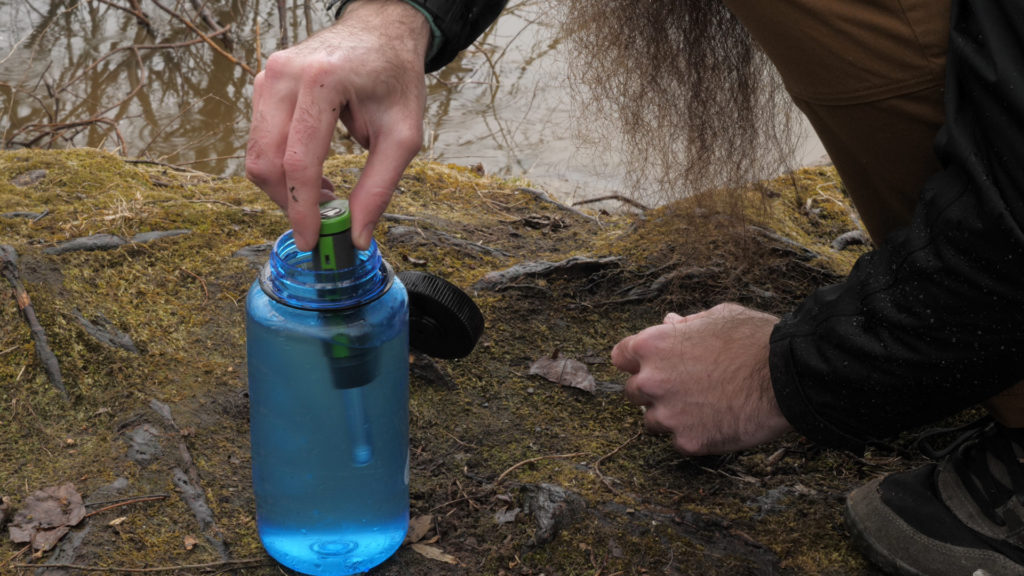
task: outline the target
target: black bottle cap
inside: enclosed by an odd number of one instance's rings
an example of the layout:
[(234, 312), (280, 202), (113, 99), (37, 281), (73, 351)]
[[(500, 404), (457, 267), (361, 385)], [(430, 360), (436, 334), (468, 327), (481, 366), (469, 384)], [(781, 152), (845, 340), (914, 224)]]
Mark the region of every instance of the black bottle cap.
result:
[(455, 286), (439, 277), (419, 271), (403, 271), (397, 275), (408, 291), (410, 307), (409, 329), (411, 347), (431, 357), (445, 359), (464, 358), (473, 350), (484, 329), (484, 319), (480, 310), (467, 294)]

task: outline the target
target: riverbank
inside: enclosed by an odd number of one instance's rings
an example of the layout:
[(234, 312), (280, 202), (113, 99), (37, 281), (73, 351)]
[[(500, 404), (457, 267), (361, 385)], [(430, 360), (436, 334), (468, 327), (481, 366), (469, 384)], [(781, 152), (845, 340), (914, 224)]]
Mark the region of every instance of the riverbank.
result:
[[(460, 166), (414, 162), (376, 233), (385, 256), (398, 270), (419, 269), (439, 275), (469, 291), (484, 313), (487, 330), (470, 357), (452, 362), (413, 357), (411, 415), (412, 540), (373, 575), (842, 574), (875, 575), (848, 543), (840, 518), (844, 494), (873, 476), (912, 465), (899, 444), (859, 457), (814, 446), (796, 434), (758, 450), (716, 458), (683, 458), (664, 439), (640, 433), (640, 413), (620, 397), (624, 378), (609, 364), (608, 353), (619, 339), (659, 320), (668, 311), (688, 313), (728, 300), (782, 314), (816, 286), (839, 279), (867, 247), (832, 243), (857, 227), (833, 169), (811, 168), (750, 188), (742, 219), (733, 205), (704, 196), (636, 214), (582, 212), (554, 203), (524, 182), (487, 177)], [(14, 297), (0, 299), (0, 489), (8, 527), (24, 528), (23, 512), (37, 490), (70, 484), (83, 501), (83, 515), (67, 514), (68, 531), (38, 556), (6, 535), (0, 541), (0, 573), (28, 574), (38, 564), (136, 568), (181, 567), (182, 574), (228, 569), (237, 574), (281, 574), (258, 545), (250, 484), (244, 344), (244, 298), (270, 243), (288, 227), (285, 218), (257, 189), (243, 179), (226, 179), (82, 149), (62, 152), (30, 150), (0, 154), (0, 242), (16, 249), (18, 275), (60, 369), (63, 394), (39, 362), (29, 327)], [(574, 359), (594, 381), (590, 390), (530, 373), (538, 359)], [(363, 157), (330, 158), (326, 171), (341, 191), (355, 182)], [(89, 250), (67, 243), (87, 237)], [(53, 567), (47, 574), (82, 573)]]

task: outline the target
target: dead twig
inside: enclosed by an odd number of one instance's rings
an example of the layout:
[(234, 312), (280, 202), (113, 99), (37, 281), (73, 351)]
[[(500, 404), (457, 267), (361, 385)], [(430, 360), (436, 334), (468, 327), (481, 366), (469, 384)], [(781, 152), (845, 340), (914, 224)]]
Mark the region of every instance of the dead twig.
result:
[(469, 448), (477, 449), (480, 447), (473, 444), (465, 442), (461, 440), (446, 430), (442, 430), (442, 432), (451, 438), (460, 445)]
[(606, 476), (600, 471), (600, 463), (609, 458), (617, 453), (626, 446), (631, 443), (642, 435), (644, 431), (639, 431), (630, 438), (610, 452), (602, 456), (595, 461), (593, 465), (593, 469), (603, 484), (607, 487), (614, 493), (619, 494), (609, 483)]
[(0, 562), (0, 568), (2, 568), (12, 561), (16, 559), (24, 554), (31, 549), (31, 544), (29, 544), (24, 547), (2, 562)]
[(110, 504), (86, 514), (83, 519), (120, 507), (132, 504), (166, 499), (169, 495), (163, 494), (146, 496), (129, 499)]
[(32, 131), (39, 131), (40, 134), (26, 143), (21, 144), (27, 148), (34, 147), (37, 143), (48, 135), (54, 138), (65, 131), (76, 128), (84, 127), (96, 124), (106, 124), (112, 129), (117, 139), (122, 155), (127, 155), (125, 140), (116, 123), (112, 120), (102, 117), (95, 117), (77, 121), (42, 124), (30, 124), (17, 130), (14, 134), (20, 134)]
[(553, 205), (563, 210), (570, 212), (587, 220), (600, 224), (600, 221), (596, 218), (570, 206), (567, 206), (554, 200), (543, 191), (527, 187), (518, 187), (515, 191), (532, 195), (539, 200)]
[(209, 292), (205, 280), (201, 277), (195, 274), (184, 268), (180, 268), (180, 270), (191, 276), (200, 282), (204, 291), (204, 303), (209, 300)]
[(289, 42), (286, 13), (287, 9), (285, 0), (277, 0), (277, 6), (279, 19), (280, 35), (280, 44), (279, 49), (285, 49), (289, 47)]
[(534, 457), (517, 463), (506, 470), (494, 481), (494, 485), (500, 484), (503, 479), (510, 473), (524, 465), (547, 459), (564, 459), (583, 455), (587, 452), (576, 452), (572, 453)]
[(155, 37), (156, 34), (148, 18), (141, 9), (141, 6), (137, 0), (130, 0), (131, 7), (125, 7), (108, 0), (93, 0), (111, 7), (112, 8), (123, 11), (135, 17), (138, 23), (145, 28), (148, 34)]
[(196, 0), (191, 0), (191, 4), (203, 20), (212, 31), (211, 37), (214, 35), (223, 33), (222, 40), (226, 49), (230, 51), (234, 49), (234, 42), (233, 38), (228, 32), (228, 27), (223, 25), (214, 18), (205, 5)]
[(593, 198), (576, 201), (571, 205), (576, 206), (610, 200), (615, 200), (631, 206), (644, 212), (649, 211), (649, 208), (637, 201), (625, 196), (618, 194), (612, 194)]
[(465, 496), (448, 501), (444, 503), (434, 507), (429, 510), (428, 513), (432, 513), (448, 506), (465, 501), (471, 501), (471, 497)]
[[(79, 81), (89, 73), (94, 71), (102, 62), (123, 51), (166, 50), (172, 50), (188, 47), (205, 42), (201, 37), (196, 39), (170, 43), (148, 44), (137, 44), (130, 46), (124, 46), (116, 48), (99, 57), (86, 67), (79, 73), (59, 86), (56, 91), (61, 92), (65, 91), (71, 85)], [(207, 36), (213, 38), (226, 32), (226, 30), (212, 33)], [(146, 81), (144, 77), (140, 79), (140, 85)], [(140, 68), (140, 73), (143, 69), (144, 68)]]
[(251, 76), (257, 75), (248, 65), (234, 57), (230, 52), (228, 52), (216, 44), (209, 35), (205, 34), (200, 30), (190, 21), (174, 11), (165, 6), (158, 0), (152, 0), (155, 5), (168, 14), (181, 22), (194, 33), (198, 35), (206, 43), (217, 52), (226, 58), (232, 63), (239, 66)]
[(17, 253), (13, 247), (8, 245), (0, 245), (0, 271), (13, 287), (15, 299), (28, 325), (35, 344), (36, 352), (51, 383), (60, 393), (62, 398), (67, 402), (68, 396), (63, 382), (57, 357), (49, 347), (46, 335), (36, 316), (29, 297), (19, 277)]

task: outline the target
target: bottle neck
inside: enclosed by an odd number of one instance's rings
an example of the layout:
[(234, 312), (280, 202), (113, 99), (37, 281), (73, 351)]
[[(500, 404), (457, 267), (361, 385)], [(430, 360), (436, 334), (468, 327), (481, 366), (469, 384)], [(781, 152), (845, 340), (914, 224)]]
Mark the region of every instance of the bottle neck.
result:
[(394, 275), (390, 267), (381, 256), (376, 243), (373, 239), (368, 250), (356, 252), (355, 261), (351, 267), (335, 270), (318, 270), (314, 268), (312, 253), (297, 250), (292, 231), (288, 231), (276, 241), (269, 260), (260, 272), (260, 283), (263, 290), (269, 297), (287, 306), (309, 310), (336, 310), (356, 307), (374, 300), (387, 292), (391, 285)]

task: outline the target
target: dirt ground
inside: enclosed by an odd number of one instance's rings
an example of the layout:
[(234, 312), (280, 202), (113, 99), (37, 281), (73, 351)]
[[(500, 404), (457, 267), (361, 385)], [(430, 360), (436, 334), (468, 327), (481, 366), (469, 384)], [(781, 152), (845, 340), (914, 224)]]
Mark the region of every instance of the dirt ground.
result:
[[(674, 452), (666, 438), (641, 433), (639, 410), (622, 399), (623, 376), (609, 364), (609, 351), (620, 338), (659, 321), (668, 310), (686, 314), (728, 300), (782, 314), (816, 286), (838, 280), (866, 246), (832, 249), (834, 239), (857, 227), (835, 174), (829, 167), (804, 170), (743, 192), (750, 200), (741, 209), (709, 195), (653, 210), (579, 211), (545, 200), (525, 183), (486, 177), (466, 168), (417, 162), (409, 169), (377, 234), (385, 256), (398, 270), (417, 269), (440, 275), (469, 291), (485, 314), (486, 330), (474, 353), (459, 361), (412, 360), (411, 437), (412, 537), (393, 558), (370, 573), (378, 575), (853, 575), (875, 575), (848, 542), (840, 514), (845, 493), (871, 477), (916, 464), (909, 438), (860, 456), (824, 449), (794, 434), (764, 448), (721, 457), (685, 458)], [(0, 574), (197, 573), (269, 575), (287, 573), (264, 554), (257, 539), (250, 483), (243, 300), (270, 243), (288, 227), (285, 218), (252, 184), (149, 163), (131, 163), (97, 150), (8, 152), (0, 154), (0, 242), (16, 249), (21, 283), (59, 364), (66, 400), (44, 370), (7, 279), (0, 294), (0, 518)], [(83, 506), (40, 552), (11, 538), (38, 490), (70, 484), (59, 500), (66, 510), (80, 493)], [(553, 356), (578, 360), (595, 379), (590, 392), (529, 374), (535, 360)], [(363, 157), (331, 158), (327, 172), (342, 191), (355, 182)], [(66, 250), (65, 241), (92, 236), (91, 250)], [(547, 262), (527, 274), (515, 265)], [(177, 231), (154, 240), (138, 233)]]

